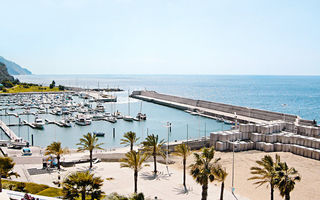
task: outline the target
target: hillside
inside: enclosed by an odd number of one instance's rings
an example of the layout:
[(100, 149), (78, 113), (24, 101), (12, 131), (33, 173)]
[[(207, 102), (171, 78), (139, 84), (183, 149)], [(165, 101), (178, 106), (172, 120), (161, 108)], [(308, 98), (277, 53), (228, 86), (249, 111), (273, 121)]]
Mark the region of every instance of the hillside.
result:
[(15, 63), (11, 61), (7, 60), (4, 58), (0, 56), (0, 62), (4, 64), (7, 68), (8, 73), (11, 75), (26, 75), (33, 74), (27, 69), (22, 67)]
[(6, 65), (0, 62), (0, 82), (5, 81), (3, 80), (8, 80), (13, 81), (14, 79), (15, 78), (9, 75), (7, 70)]

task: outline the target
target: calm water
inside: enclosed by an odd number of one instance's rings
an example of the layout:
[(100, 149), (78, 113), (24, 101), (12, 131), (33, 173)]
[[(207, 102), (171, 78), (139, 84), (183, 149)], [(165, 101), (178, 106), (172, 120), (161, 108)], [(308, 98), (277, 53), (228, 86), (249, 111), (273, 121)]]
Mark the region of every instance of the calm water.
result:
[[(87, 88), (108, 87), (119, 87), (131, 91), (141, 89), (153, 90), (164, 93), (194, 98), (244, 106), (300, 115), (303, 118), (320, 121), (319, 111), (320, 111), (320, 76), (224, 76), (202, 75), (49, 75), (33, 75), (29, 76), (17, 76), (21, 81), (48, 84), (54, 79), (57, 84)], [(189, 137), (196, 138), (205, 134), (212, 131), (230, 128), (212, 120), (190, 115), (182, 111), (153, 104), (143, 102), (143, 112), (147, 113), (148, 120), (145, 122), (136, 122), (130, 123), (120, 120), (115, 124), (111, 124), (107, 122), (93, 122), (92, 126), (82, 127), (76, 126), (70, 129), (57, 127), (56, 125), (47, 125), (43, 131), (29, 129), (29, 135), (34, 134), (36, 145), (44, 146), (55, 140), (59, 140), (70, 147), (74, 147), (80, 136), (86, 132), (95, 131), (102, 131), (108, 133), (106, 137), (101, 139), (107, 148), (116, 147), (120, 146), (119, 141), (123, 132), (131, 130), (136, 131), (140, 137), (145, 137), (146, 132), (159, 134), (161, 138), (167, 139), (167, 131), (164, 126), (166, 121), (172, 122), (173, 126), (170, 140), (182, 139), (186, 139), (186, 127), (189, 123)], [(115, 93), (119, 96), (120, 102), (115, 105), (122, 113), (127, 114), (127, 92)], [(16, 133), (27, 139), (28, 137), (28, 127), (22, 127), (11, 127)], [(133, 100), (131, 102), (131, 112), (134, 116), (140, 109), (140, 102)], [(116, 138), (112, 139), (112, 128), (116, 127)], [(107, 104), (104, 106), (110, 111), (111, 107)], [(44, 118), (55, 117), (50, 115), (42, 117)]]

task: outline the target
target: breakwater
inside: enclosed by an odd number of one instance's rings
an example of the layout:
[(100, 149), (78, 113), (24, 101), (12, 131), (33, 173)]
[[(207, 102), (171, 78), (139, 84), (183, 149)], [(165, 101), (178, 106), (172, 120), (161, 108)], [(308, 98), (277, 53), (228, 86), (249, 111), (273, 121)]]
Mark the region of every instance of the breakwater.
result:
[(229, 120), (236, 121), (243, 123), (271, 123), (275, 121), (281, 120), (287, 122), (301, 124), (299, 125), (313, 126), (314, 122), (311, 120), (302, 119), (295, 115), (258, 109), (239, 106), (220, 103), (207, 101), (203, 100), (196, 100), (183, 97), (176, 96), (158, 93), (154, 91), (132, 91), (131, 97), (175, 108), (182, 110), (188, 110), (199, 113), (199, 115), (210, 117), (220, 117)]

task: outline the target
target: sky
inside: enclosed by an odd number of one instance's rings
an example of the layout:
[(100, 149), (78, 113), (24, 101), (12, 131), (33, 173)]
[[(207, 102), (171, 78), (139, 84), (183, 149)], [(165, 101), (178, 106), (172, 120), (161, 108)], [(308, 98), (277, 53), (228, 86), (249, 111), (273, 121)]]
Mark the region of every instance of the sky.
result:
[(320, 75), (320, 0), (218, 0), (75, 0), (0, 0), (0, 55), (29, 69), (35, 74), (234, 74), (257, 75)]

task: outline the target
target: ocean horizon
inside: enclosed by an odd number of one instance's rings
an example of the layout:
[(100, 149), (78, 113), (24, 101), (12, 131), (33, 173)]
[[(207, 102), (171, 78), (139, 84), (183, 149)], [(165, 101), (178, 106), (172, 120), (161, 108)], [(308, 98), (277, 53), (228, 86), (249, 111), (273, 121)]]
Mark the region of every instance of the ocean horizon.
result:
[(263, 109), (272, 111), (298, 115), (303, 118), (307, 119), (320, 121), (320, 88), (316, 87), (320, 84), (320, 75), (311, 76), (307, 75), (203, 75), (193, 75), (153, 74), (90, 74), (66, 74), (64, 75), (20, 75), (14, 76), (23, 82), (31, 82), (45, 85), (49, 85), (53, 79), (58, 84), (69, 86), (85, 88), (97, 88), (118, 87), (129, 91), (145, 89), (157, 91), (162, 93), (181, 96), (189, 98), (205, 100), (260, 109)]

